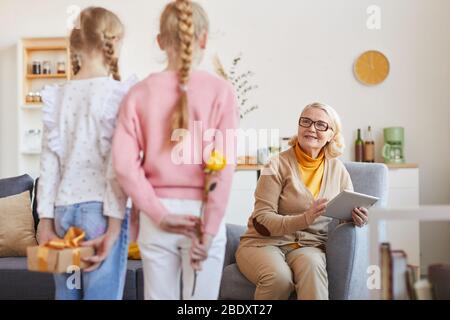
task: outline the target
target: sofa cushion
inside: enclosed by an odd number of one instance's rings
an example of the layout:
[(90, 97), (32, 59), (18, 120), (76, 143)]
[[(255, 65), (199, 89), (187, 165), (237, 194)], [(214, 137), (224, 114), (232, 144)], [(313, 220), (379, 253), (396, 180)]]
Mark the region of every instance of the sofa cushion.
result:
[[(30, 191), (30, 199), (32, 198), (34, 187), (34, 181), (32, 177), (26, 174), (25, 175), (14, 177), (4, 179), (0, 179), (0, 198), (6, 197), (22, 193), (25, 191)], [(38, 222), (37, 218), (37, 214), (33, 208), (33, 215), (35, 226), (36, 228)], [(34, 201), (33, 206), (34, 208)]]
[(224, 260), (224, 267), (225, 267), (236, 262), (235, 255), (235, 253), (239, 245), (240, 241), (240, 237), (244, 234), (246, 230), (245, 226), (236, 225), (232, 224), (227, 224), (226, 227), (227, 238), (226, 249)]
[(34, 181), (29, 175), (23, 175), (21, 176), (3, 179), (0, 179), (0, 198), (7, 197), (13, 195), (22, 193), (29, 190), (31, 198), (31, 193), (33, 189)]
[(31, 272), (27, 270), (27, 261), (25, 257), (13, 257), (11, 258), (0, 258), (0, 300), (12, 299), (17, 300), (49, 300), (54, 299), (54, 283), (52, 275), (47, 273), (43, 273)]
[[(221, 284), (220, 293), (219, 299), (224, 300), (253, 300), (256, 288), (256, 286), (247, 279), (240, 271), (236, 263), (234, 263), (229, 265), (224, 268), (223, 273)], [(293, 291), (288, 300), (296, 300), (297, 298), (296, 293), (297, 292)]]
[[(10, 299), (49, 300), (53, 300), (55, 290), (53, 278), (52, 274), (46, 273), (31, 272), (27, 270), (27, 261), (25, 257), (14, 257), (10, 258), (0, 258), (0, 300)], [(142, 265), (141, 261), (136, 261), (128, 260), (126, 279), (123, 298), (125, 300), (136, 300), (139, 290), (137, 279), (137, 274), (142, 273)]]
[(221, 282), (219, 298), (223, 300), (252, 300), (254, 297), (254, 293), (256, 288), (254, 284), (249, 281), (239, 270), (237, 264), (233, 263), (233, 264), (228, 265), (224, 268)]
[(20, 194), (2, 198), (0, 198), (0, 257), (26, 256), (26, 248), (29, 246), (35, 246), (37, 243), (35, 236), (34, 222), (31, 213), (31, 204), (28, 190)]
[(137, 260), (128, 260), (124, 291), (123, 298), (123, 300), (135, 300), (137, 299), (137, 295), (138, 281), (137, 272), (142, 269), (142, 262)]
[(137, 300), (144, 300), (144, 279), (143, 268), (139, 268), (141, 269), (138, 269), (136, 274), (137, 278)]

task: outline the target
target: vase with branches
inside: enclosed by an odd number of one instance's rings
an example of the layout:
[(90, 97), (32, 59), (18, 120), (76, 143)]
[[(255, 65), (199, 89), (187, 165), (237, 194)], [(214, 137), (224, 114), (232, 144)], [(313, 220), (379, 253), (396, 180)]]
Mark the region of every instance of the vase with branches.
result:
[(213, 62), (216, 73), (225, 79), (231, 82), (234, 87), (236, 91), (239, 104), (240, 118), (241, 120), (246, 116), (253, 111), (258, 109), (260, 107), (256, 104), (251, 104), (249, 101), (249, 93), (259, 88), (258, 86), (251, 83), (251, 81), (255, 74), (251, 71), (240, 71), (239, 68), (240, 63), (242, 60), (242, 54), (240, 54), (233, 59), (232, 64), (228, 72), (226, 70), (217, 54), (214, 58)]

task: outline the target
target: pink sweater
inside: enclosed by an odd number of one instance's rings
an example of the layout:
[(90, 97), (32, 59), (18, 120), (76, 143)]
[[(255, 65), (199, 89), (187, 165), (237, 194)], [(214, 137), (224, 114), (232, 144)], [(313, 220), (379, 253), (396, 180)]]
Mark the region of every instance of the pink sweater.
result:
[[(232, 159), (227, 158), (228, 164), (225, 169), (215, 174), (214, 179), (217, 183), (216, 189), (210, 193), (205, 208), (205, 232), (213, 235), (217, 233), (226, 209), (236, 162), (235, 158), (236, 138), (229, 139), (226, 145), (228, 149), (222, 149), (217, 141), (221, 134), (225, 138), (227, 129), (236, 129), (238, 118), (237, 100), (233, 86), (225, 80), (203, 71), (193, 71), (188, 85), (189, 123), (189, 130), (195, 145), (199, 146), (197, 153), (192, 150), (189, 164), (173, 162), (171, 146), (167, 147), (169, 137), (171, 118), (174, 106), (179, 96), (177, 72), (165, 71), (160, 73), (152, 74), (132, 88), (123, 101), (117, 122), (113, 143), (113, 163), (119, 182), (126, 193), (130, 196), (137, 208), (142, 211), (159, 224), (163, 217), (169, 213), (159, 198), (202, 200), (205, 177), (202, 160), (203, 149), (209, 156), (211, 140), (202, 138), (202, 134), (194, 134), (194, 121), (201, 121), (201, 130), (216, 129), (215, 142), (214, 146)], [(139, 157), (143, 150), (143, 158)]]

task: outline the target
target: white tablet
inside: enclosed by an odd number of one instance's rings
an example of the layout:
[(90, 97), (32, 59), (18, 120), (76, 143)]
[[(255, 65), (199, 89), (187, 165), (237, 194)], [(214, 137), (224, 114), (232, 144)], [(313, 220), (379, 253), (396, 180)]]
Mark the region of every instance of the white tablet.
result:
[(348, 221), (352, 220), (352, 212), (355, 207), (364, 207), (368, 209), (376, 203), (379, 199), (379, 198), (351, 191), (345, 190), (338, 195), (330, 201), (328, 203), (326, 211), (323, 215), (329, 217), (341, 220)]

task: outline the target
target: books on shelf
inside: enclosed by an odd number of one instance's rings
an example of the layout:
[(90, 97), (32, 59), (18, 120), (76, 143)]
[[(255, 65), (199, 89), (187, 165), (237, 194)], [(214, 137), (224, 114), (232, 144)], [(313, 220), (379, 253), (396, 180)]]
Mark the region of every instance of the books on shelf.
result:
[(405, 252), (401, 250), (391, 250), (392, 264), (392, 295), (394, 300), (408, 300), (410, 299), (407, 287), (407, 279), (408, 281), (407, 272), (407, 256)]
[(390, 251), (390, 243), (382, 243), (380, 246), (380, 253), (381, 275), (381, 299), (386, 300), (392, 300), (392, 275), (391, 271), (392, 269), (392, 265)]
[(431, 285), (427, 279), (419, 279), (414, 285), (415, 292), (415, 296), (417, 300), (432, 300), (432, 294)]
[(417, 266), (408, 265), (407, 268), (407, 275), (406, 273), (407, 279), (407, 288), (410, 300), (417, 300), (417, 296), (415, 290), (415, 285), (420, 279), (420, 268)]
[(403, 250), (391, 250), (390, 243), (382, 243), (380, 247), (381, 271), (381, 298), (385, 300), (410, 300), (417, 299), (416, 287), (415, 286), (420, 279), (420, 270), (418, 266), (413, 266), (408, 264), (407, 255)]
[(428, 267), (428, 274), (429, 280), (432, 286), (433, 297), (438, 300), (450, 300), (450, 264), (445, 264), (439, 263), (441, 264), (433, 264)]

